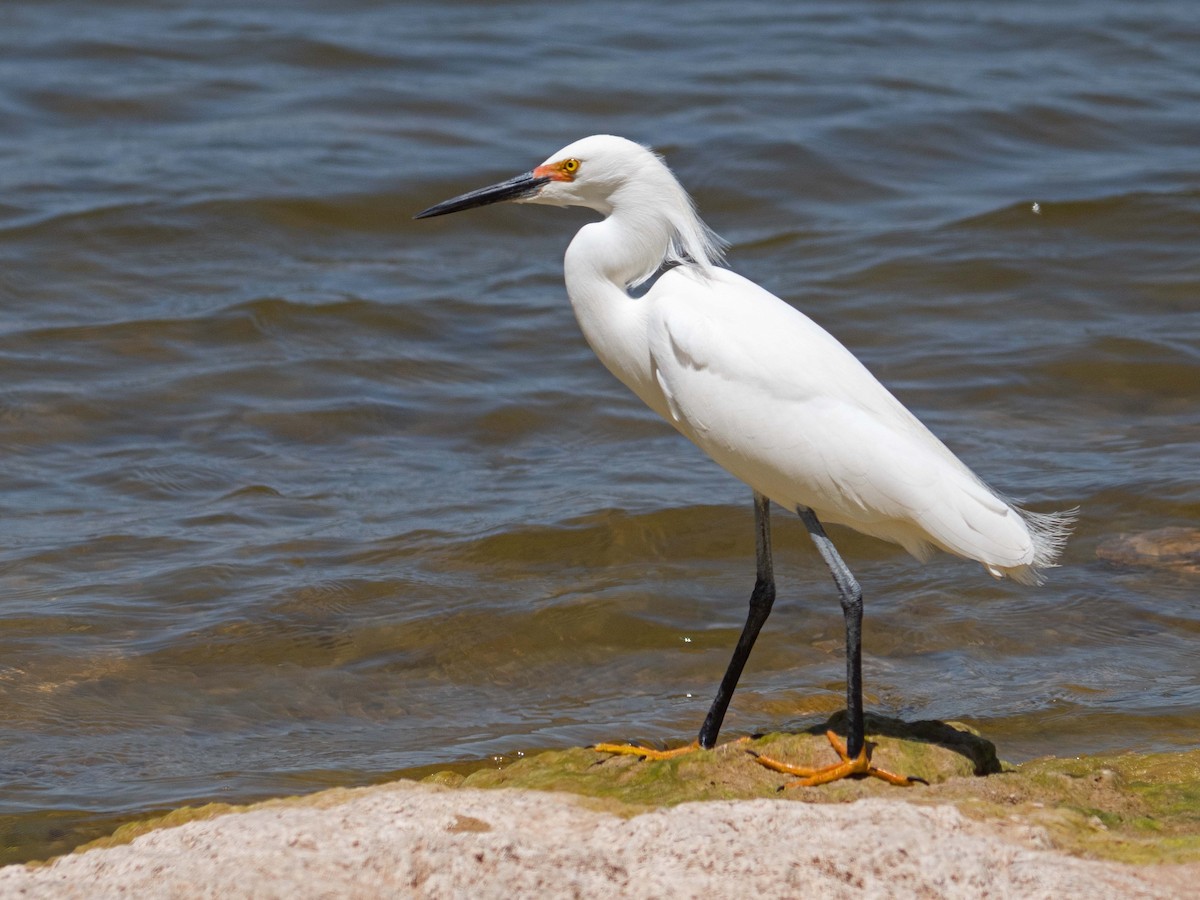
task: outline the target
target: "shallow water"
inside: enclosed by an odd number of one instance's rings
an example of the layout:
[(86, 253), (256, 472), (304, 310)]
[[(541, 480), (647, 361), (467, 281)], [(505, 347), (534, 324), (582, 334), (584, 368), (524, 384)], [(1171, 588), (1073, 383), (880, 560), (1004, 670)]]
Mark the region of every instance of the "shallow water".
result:
[[(868, 707), (894, 716), (967, 720), (998, 742), (1002, 757), (1195, 747), (1200, 729), (1200, 613), (1195, 575), (1104, 564), (1094, 549), (1117, 534), (1195, 523), (1200, 510), (1200, 266), (1200, 31), (1191, 2), (968, 5), (945, 3), (679, 4), (659, 10), (633, 3), (296, 4), (289, 12), (127, 0), (121, 4), (10, 3), (0, 14), (0, 622), (0, 827), (8, 861), (59, 851), (123, 818), (191, 802), (240, 801), (605, 739), (686, 740), (698, 727), (737, 635), (754, 572), (750, 496), (611, 379), (579, 337), (561, 282), (561, 253), (586, 212), (511, 207), (416, 223), (411, 214), (445, 197), (518, 173), (586, 133), (621, 133), (664, 151), (711, 225), (731, 241), (730, 263), (830, 328), (986, 479), (1038, 509), (1083, 508), (1062, 566), (1040, 590), (992, 582), (975, 565), (941, 557), (923, 568), (895, 548), (842, 532), (833, 534), (865, 587)], [(727, 734), (810, 725), (843, 704), (840, 610), (799, 522), (775, 516), (780, 598), (726, 721)]]

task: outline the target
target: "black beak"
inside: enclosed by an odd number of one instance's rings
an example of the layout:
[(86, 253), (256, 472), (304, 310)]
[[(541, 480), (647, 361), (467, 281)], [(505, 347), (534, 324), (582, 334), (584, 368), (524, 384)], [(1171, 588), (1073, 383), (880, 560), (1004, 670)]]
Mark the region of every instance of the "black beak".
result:
[(536, 195), (544, 184), (552, 180), (545, 176), (535, 176), (533, 172), (528, 172), (503, 182), (458, 196), (430, 207), (415, 215), (414, 219), (434, 217), (499, 202), (519, 200)]

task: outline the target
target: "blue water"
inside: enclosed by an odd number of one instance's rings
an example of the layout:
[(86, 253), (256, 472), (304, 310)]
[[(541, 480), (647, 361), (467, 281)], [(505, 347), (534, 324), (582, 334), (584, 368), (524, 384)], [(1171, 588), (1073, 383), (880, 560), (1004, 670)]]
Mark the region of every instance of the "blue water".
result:
[[(0, 823), (9, 859), (46, 856), (126, 817), (190, 802), (236, 801), (606, 739), (685, 740), (697, 729), (740, 627), (754, 565), (749, 494), (641, 406), (596, 363), (578, 333), (561, 284), (561, 253), (587, 212), (510, 207), (415, 223), (411, 214), (441, 199), (521, 172), (586, 133), (620, 133), (663, 151), (710, 224), (732, 243), (729, 263), (826, 325), (986, 479), (1037, 509), (1083, 508), (1077, 533), (1049, 583), (1036, 591), (990, 581), (974, 565), (942, 558), (922, 568), (895, 548), (842, 532), (833, 534), (866, 590), (867, 706), (895, 716), (968, 720), (998, 743), (1003, 758), (1194, 747), (1200, 723), (1196, 568), (1126, 565), (1103, 551), (1122, 535), (1196, 525), (1200, 512), (1200, 267), (1200, 29), (1192, 2), (1105, 3), (569, 4), (499, 3), (191, 6), (130, 0), (119, 4), (9, 2), (0, 12), (0, 692)], [(809, 725), (842, 704), (841, 613), (798, 521), (775, 521), (780, 598), (726, 721), (729, 734)]]

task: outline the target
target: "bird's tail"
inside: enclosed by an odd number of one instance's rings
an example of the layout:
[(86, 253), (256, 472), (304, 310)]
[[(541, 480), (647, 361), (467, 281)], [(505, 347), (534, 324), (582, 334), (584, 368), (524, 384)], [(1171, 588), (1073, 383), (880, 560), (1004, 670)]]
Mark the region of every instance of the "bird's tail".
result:
[(1002, 568), (988, 565), (987, 569), (995, 578), (1008, 577), (1022, 584), (1037, 585), (1044, 583), (1043, 570), (1055, 567), (1079, 514), (1079, 507), (1064, 511), (1049, 513), (1030, 512), (1012, 503), (1012, 509), (1017, 512), (1026, 525), (1033, 543), (1033, 558), (1028, 564)]

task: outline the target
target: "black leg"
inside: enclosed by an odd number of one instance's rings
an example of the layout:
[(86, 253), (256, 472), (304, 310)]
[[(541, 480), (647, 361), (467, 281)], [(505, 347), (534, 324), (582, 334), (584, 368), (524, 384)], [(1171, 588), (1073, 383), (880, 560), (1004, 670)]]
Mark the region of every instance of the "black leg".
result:
[(862, 663), (861, 654), (863, 601), (861, 588), (829, 538), (812, 510), (806, 507), (799, 507), (797, 511), (828, 568), (838, 589), (845, 619), (847, 678), (847, 713), (848, 721), (847, 754), (852, 760), (859, 755), (865, 743), (865, 733), (862, 690)]
[(714, 746), (732, 696), (757, 637), (771, 610), (775, 597), (775, 588), (771, 552), (769, 500), (756, 492), (754, 496), (757, 568), (757, 580), (750, 599), (747, 619), (718, 691), (699, 733), (698, 741), (701, 747), (709, 750)]

